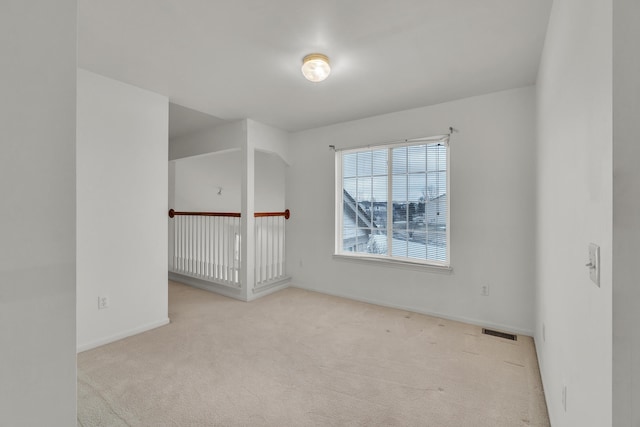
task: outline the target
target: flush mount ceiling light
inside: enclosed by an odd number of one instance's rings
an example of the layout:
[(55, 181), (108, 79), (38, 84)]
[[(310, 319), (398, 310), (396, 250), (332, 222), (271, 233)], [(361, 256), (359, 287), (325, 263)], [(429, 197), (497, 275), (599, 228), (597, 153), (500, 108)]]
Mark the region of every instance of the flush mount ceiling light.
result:
[(321, 54), (315, 53), (307, 55), (303, 58), (303, 62), (301, 70), (306, 79), (312, 82), (320, 82), (324, 80), (329, 76), (331, 70), (330, 68), (328, 56)]

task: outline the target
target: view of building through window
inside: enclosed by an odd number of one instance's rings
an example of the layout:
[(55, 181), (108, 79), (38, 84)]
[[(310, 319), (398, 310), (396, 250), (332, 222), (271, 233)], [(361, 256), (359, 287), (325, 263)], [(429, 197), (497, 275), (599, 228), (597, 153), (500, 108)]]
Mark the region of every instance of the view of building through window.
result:
[(442, 141), (438, 143), (397, 146), (368, 150), (346, 151), (336, 154), (341, 156), (342, 207), (341, 244), (342, 253), (362, 253), (447, 264), (448, 260), (447, 241), (448, 202), (447, 197), (447, 146)]

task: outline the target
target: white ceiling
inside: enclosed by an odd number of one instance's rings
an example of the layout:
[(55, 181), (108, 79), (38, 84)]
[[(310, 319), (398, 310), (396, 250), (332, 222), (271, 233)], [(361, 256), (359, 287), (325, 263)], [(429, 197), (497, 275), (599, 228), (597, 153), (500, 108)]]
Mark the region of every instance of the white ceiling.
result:
[[(236, 0), (79, 0), (78, 66), (168, 96), (171, 102), (227, 120), (248, 118), (286, 130), (294, 131), (502, 90), (534, 84), (552, 0)], [(325, 82), (313, 84), (305, 80), (300, 71), (301, 60), (307, 53), (319, 52), (328, 55), (332, 64), (332, 74)]]

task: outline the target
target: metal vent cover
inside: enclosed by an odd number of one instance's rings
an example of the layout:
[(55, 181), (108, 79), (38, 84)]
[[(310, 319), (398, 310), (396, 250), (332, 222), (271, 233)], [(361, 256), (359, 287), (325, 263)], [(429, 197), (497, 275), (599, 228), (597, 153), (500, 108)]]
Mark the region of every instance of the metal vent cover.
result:
[(517, 341), (517, 335), (498, 331), (493, 330), (484, 328), (482, 330), (483, 335), (484, 334), (494, 336), (510, 340)]

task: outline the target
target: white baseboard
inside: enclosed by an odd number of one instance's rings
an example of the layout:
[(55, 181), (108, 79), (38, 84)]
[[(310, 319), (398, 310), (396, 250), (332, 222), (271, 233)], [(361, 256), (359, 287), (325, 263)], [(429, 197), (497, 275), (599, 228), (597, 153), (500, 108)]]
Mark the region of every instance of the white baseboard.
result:
[(170, 319), (166, 318), (159, 321), (147, 324), (100, 339), (88, 343), (77, 345), (76, 353), (79, 353), (110, 343), (157, 328), (166, 325), (170, 323)]
[(287, 276), (280, 280), (259, 286), (249, 293), (248, 300), (240, 289), (213, 282), (206, 281), (177, 273), (169, 272), (169, 280), (175, 281), (181, 283), (207, 291), (219, 294), (228, 297), (247, 302), (251, 301), (270, 294), (289, 286), (291, 278)]
[(252, 293), (249, 296), (249, 301), (252, 301), (270, 294), (289, 287), (291, 281), (291, 277), (286, 277), (281, 280), (276, 281), (271, 283), (254, 288)]
[(356, 296), (345, 293), (328, 291), (314, 287), (292, 284), (288, 286), (302, 289), (353, 300), (381, 306), (385, 307), (394, 308), (417, 313), (439, 318), (471, 324), (486, 328), (494, 329), (519, 335), (532, 336), (534, 331), (517, 328), (507, 325), (490, 322), (459, 316), (454, 316), (433, 311), (426, 310), (416, 307), (393, 304), (373, 299)]
[(243, 301), (246, 301), (241, 289), (225, 285), (207, 281), (179, 274), (180, 273), (169, 272), (168, 275), (169, 280), (175, 281), (181, 283), (207, 291), (219, 294), (228, 297)]

